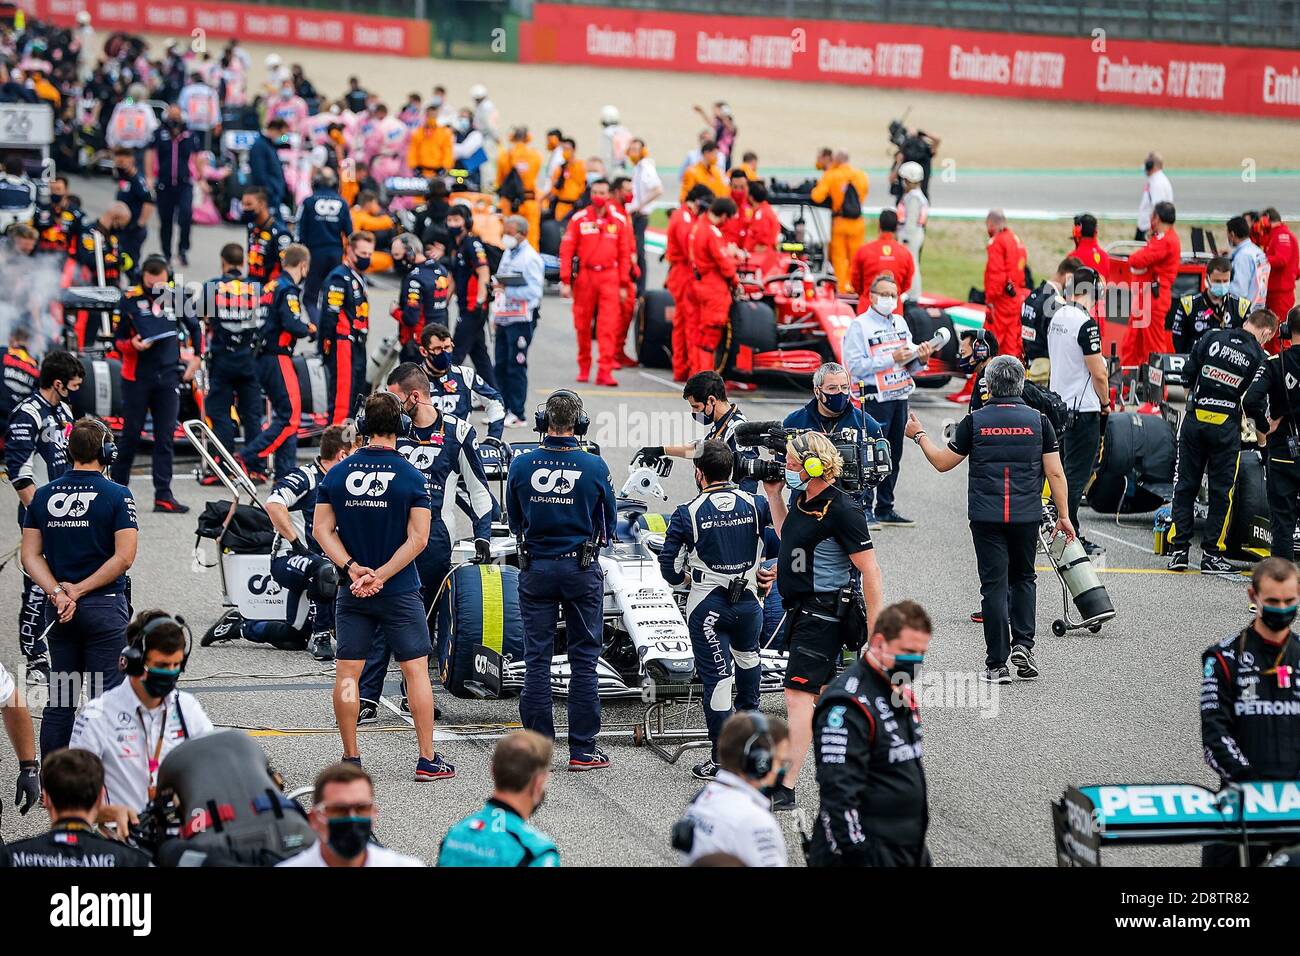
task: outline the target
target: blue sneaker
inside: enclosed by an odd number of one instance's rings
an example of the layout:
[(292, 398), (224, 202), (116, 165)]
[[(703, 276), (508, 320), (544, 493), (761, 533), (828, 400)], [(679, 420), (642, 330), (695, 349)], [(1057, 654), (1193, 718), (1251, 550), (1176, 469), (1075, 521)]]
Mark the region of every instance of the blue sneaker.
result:
[(341, 761), (342, 763), (353, 764), (359, 767), (362, 766), (362, 760), (360, 756), (344, 756)]
[(876, 516), (872, 509), (866, 509), (865, 514), (868, 526), (870, 530), (881, 530), (883, 526)]
[(415, 770), (414, 781), (423, 782), (441, 779), (448, 779), (456, 776), (456, 769), (439, 754), (435, 754), (432, 760), (420, 756)]
[(571, 754), (568, 769), (572, 772), (577, 772), (610, 767), (610, 762), (608, 756), (596, 746), (587, 751)]

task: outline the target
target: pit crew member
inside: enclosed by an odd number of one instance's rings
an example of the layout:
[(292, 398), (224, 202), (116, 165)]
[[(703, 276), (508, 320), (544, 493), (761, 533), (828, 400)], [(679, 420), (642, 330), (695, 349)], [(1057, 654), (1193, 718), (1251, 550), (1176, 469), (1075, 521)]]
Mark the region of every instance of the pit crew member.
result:
[(119, 668), (127, 677), (80, 709), (67, 746), (92, 752), (103, 762), (105, 805), (100, 811), (100, 822), (118, 822), (120, 833), (123, 811), (133, 821), (155, 795), (159, 767), (167, 754), (187, 740), (213, 733), (214, 726), (195, 696), (176, 687), (188, 659), (189, 637), (183, 621), (156, 609), (137, 613), (126, 632), (126, 647), (120, 647)]
[(332, 425), (340, 425), (352, 415), (360, 397), (367, 393), (366, 373), (367, 359), (366, 343), (368, 335), (370, 306), (362, 274), (369, 268), (375, 246), (374, 234), (360, 229), (349, 236), (342, 263), (328, 274), (322, 287), (319, 329), (319, 348), (325, 360)]
[(452, 334), (444, 325), (427, 324), (420, 335), (420, 347), (424, 370), (430, 381), (431, 397), (443, 414), (469, 422), (475, 399), (484, 405), (487, 432), (490, 437), (500, 438), (503, 432), (506, 414), (502, 396), (493, 384), (488, 382), (469, 366), (455, 365), (453, 357), (454, 347)]
[[(1207, 287), (1198, 293), (1182, 296), (1174, 301), (1166, 317), (1166, 326), (1171, 335), (1174, 350), (1179, 353), (1190, 354), (1201, 337), (1210, 330), (1242, 327), (1251, 310), (1250, 302), (1230, 292), (1232, 264), (1226, 257), (1215, 257), (1206, 264)], [(1281, 317), (1285, 313), (1275, 313)]]
[(558, 615), (563, 606), (567, 636), (570, 676), (568, 700), (570, 771), (582, 771), (609, 767), (609, 759), (594, 740), (601, 726), (596, 666), (603, 640), (603, 573), (597, 557), (598, 547), (612, 537), (616, 524), (616, 497), (605, 461), (581, 448), (575, 433), (588, 425), (581, 401), (572, 391), (560, 390), (550, 395), (538, 419), (546, 434), (539, 448), (514, 457), (508, 471), (506, 512), (510, 529), (518, 538), (523, 559), (519, 580), (519, 599), (524, 632), (526, 668), (525, 685), (520, 698), (520, 719), (525, 727), (554, 739), (551, 669)]
[(259, 185), (245, 191), (241, 197), (242, 219), (247, 228), (247, 269), (249, 281), (259, 284), (265, 290), (280, 273), (283, 254), (293, 240), (290, 232), (278, 217), (278, 207), (270, 206), (267, 190)]
[[(6, 472), (19, 500), (18, 523), (22, 529), (26, 511), (40, 486), (59, 477), (68, 469), (67, 440), (73, 421), (68, 402), (72, 393), (81, 387), (85, 371), (80, 359), (67, 351), (56, 350), (47, 354), (41, 363), (37, 390), (19, 402), (9, 419), (4, 447)], [(28, 682), (48, 683), (50, 668), (44, 635), (47, 596), (24, 568), (22, 598), (19, 611), (19, 629), (20, 645), (28, 667)]]
[(732, 715), (722, 727), (717, 746), (719, 765), (717, 773), (689, 805), (681, 821), (674, 826), (673, 843), (682, 864), (688, 866), (709, 854), (726, 853), (750, 867), (785, 867), (788, 862), (785, 838), (770, 808), (769, 791), (784, 778), (788, 736), (786, 721), (754, 711)]
[(1266, 485), (1271, 522), (1271, 555), (1293, 561), (1295, 555), (1294, 536), (1297, 520), (1297, 506), (1300, 501), (1300, 402), (1300, 351), (1295, 351), (1300, 339), (1300, 308), (1293, 308), (1283, 326), (1288, 333), (1290, 347), (1269, 359), (1248, 391), (1243, 406), (1260, 436), (1267, 436), (1267, 478)]
[[(691, 375), (683, 389), (683, 397), (691, 409), (692, 419), (709, 429), (703, 438), (685, 445), (671, 446), (647, 446), (638, 450), (637, 457), (647, 464), (653, 464), (665, 456), (683, 459), (695, 459), (705, 442), (716, 441), (724, 443), (735, 457), (756, 458), (757, 449), (739, 446), (736, 437), (736, 427), (746, 422), (746, 417), (736, 404), (728, 400), (725, 381), (716, 371), (708, 370)], [(757, 484), (752, 478), (739, 481), (742, 490), (752, 493), (757, 491)]]
[(840, 674), (822, 694), (813, 717), (816, 775), (822, 801), (813, 828), (809, 866), (930, 866), (932, 861), (924, 841), (929, 823), (927, 786), (923, 763), (923, 732), (911, 682), (929, 647), (932, 628), (928, 613), (914, 601), (902, 601), (881, 610), (864, 653)]
[(1026, 367), (1026, 379), (1036, 385), (1046, 386), (1050, 380), (1050, 357), (1047, 344), (1047, 334), (1053, 314), (1065, 305), (1064, 291), (1070, 287), (1075, 270), (1082, 266), (1081, 261), (1073, 256), (1063, 259), (1052, 279), (1045, 279), (1024, 301), (1021, 312), (1021, 337), (1024, 363)]
[[(222, 275), (205, 283), (203, 303), (212, 305), (212, 312), (203, 316), (207, 326), (207, 345), (204, 353), (209, 387), (204, 406), (215, 436), (228, 451), (235, 452), (236, 427), (231, 412), (236, 406), (245, 444), (251, 442), (261, 431), (264, 413), (264, 402), (254, 349), (257, 340), (260, 289), (243, 276), (244, 250), (238, 243), (227, 243), (221, 250)], [(200, 478), (200, 483), (209, 486), (220, 483), (215, 473)]]
[[(1300, 688), (1295, 677), (1300, 670), (1300, 643), (1292, 629), (1300, 599), (1300, 587), (1294, 562), (1272, 556), (1255, 565), (1248, 590), (1249, 599), (1257, 609), (1254, 621), (1240, 632), (1215, 643), (1202, 656), (1203, 676), (1200, 701), (1202, 739), (1206, 762), (1227, 784), (1255, 780), (1294, 780), (1300, 777)], [(1202, 866), (1239, 866), (1239, 844), (1207, 844), (1202, 851)], [(1260, 864), (1273, 847), (1252, 841), (1249, 865)]]
[(1263, 346), (1277, 333), (1277, 317), (1263, 308), (1248, 316), (1244, 328), (1215, 330), (1203, 336), (1187, 359), (1184, 379), (1190, 383), (1187, 409), (1180, 426), (1169, 539), (1171, 552), (1168, 570), (1187, 571), (1194, 526), (1194, 503), (1207, 472), (1209, 481), (1209, 512), (1203, 530), (1201, 572), (1207, 574), (1236, 574), (1236, 568), (1223, 556), (1231, 519), (1232, 494), (1239, 468), (1243, 399), (1268, 358)]
[(560, 249), (561, 295), (573, 299), (573, 313), (577, 344), (578, 382), (584, 383), (590, 380), (592, 326), (596, 328), (598, 351), (596, 385), (617, 387), (613, 374), (625, 343), (617, 342), (617, 333), (621, 327), (622, 301), (629, 295), (626, 284), (633, 274), (634, 246), (631, 223), (610, 201), (610, 186), (607, 180), (599, 179), (588, 185), (591, 204), (574, 213), (568, 221)]
[(658, 561), (665, 580), (676, 586), (691, 581), (685, 614), (696, 661), (696, 673), (703, 686), (702, 702), (712, 749), (709, 759), (693, 768), (692, 773), (697, 779), (712, 780), (718, 772), (718, 742), (724, 724), (733, 712), (732, 695), (736, 691), (735, 710), (758, 709), (761, 672), (758, 646), (764, 621), (756, 574), (764, 556), (764, 530), (772, 525), (771, 511), (765, 498), (741, 490), (732, 482), (733, 454), (721, 440), (704, 441), (695, 460), (695, 480), (701, 494), (676, 508), (670, 520)]
[(406, 233), (394, 238), (391, 249), (394, 262), (407, 269), (393, 314), (397, 320), (401, 362), (420, 361), (419, 343), (424, 328), (430, 325), (448, 326), (448, 312), (453, 286), (450, 274), (441, 262), (446, 246), (445, 234), (431, 242), (426, 256), (426, 243), (414, 234)]

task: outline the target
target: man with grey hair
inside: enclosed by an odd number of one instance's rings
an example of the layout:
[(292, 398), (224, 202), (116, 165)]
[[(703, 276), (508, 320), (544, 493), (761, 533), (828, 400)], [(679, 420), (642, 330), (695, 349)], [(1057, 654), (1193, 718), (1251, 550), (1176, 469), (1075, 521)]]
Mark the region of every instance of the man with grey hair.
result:
[(1054, 428), (1047, 416), (1027, 405), (1022, 397), (1025, 380), (1025, 368), (1014, 356), (1000, 355), (990, 360), (983, 375), (991, 396), (987, 404), (963, 418), (946, 448), (930, 440), (915, 413), (910, 413), (906, 432), (938, 472), (950, 471), (968, 457), (968, 514), (981, 586), (983, 625), (986, 644), (986, 668), (980, 679), (990, 683), (1010, 683), (1009, 665), (1023, 681), (1038, 678), (1039, 672), (1033, 652), (1036, 608), (1035, 556), (1043, 507), (1040, 493), (1046, 477), (1058, 516), (1054, 529), (1072, 540), (1076, 533), (1069, 519), (1066, 481)]
[(540, 312), (544, 289), (545, 270), (541, 256), (528, 240), (529, 222), (519, 214), (504, 218), (502, 243), (505, 251), (493, 280), (492, 322), (495, 328), (495, 372), (507, 412), (505, 420), (506, 427), (525, 427), (529, 425), (525, 409), (528, 382), (527, 357)]
[[(852, 404), (849, 373), (840, 363), (828, 362), (818, 368), (813, 377), (813, 399), (804, 406), (789, 414), (782, 423), (785, 428), (820, 432), (835, 442), (851, 442), (861, 449), (866, 441), (884, 437), (880, 423)], [(852, 493), (852, 497), (865, 509), (864, 490)], [(868, 511), (869, 526), (874, 530), (880, 527)]]

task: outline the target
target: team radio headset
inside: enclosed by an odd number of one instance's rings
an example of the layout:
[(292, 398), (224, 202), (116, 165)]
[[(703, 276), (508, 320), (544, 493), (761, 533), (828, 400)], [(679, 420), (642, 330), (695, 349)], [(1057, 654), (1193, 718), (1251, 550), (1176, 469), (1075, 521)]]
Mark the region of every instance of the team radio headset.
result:
[[(741, 775), (749, 780), (761, 780), (769, 774), (774, 762), (774, 744), (767, 718), (761, 712), (753, 711), (748, 714), (751, 721), (751, 731), (743, 747), (741, 765)], [(693, 850), (696, 824), (688, 815), (675, 823), (671, 832), (670, 844), (673, 849), (689, 854)], [(716, 781), (727, 787), (733, 785)]]
[[(192, 634), (183, 617), (164, 614), (153, 616), (119, 654), (118, 669), (129, 677), (141, 677), (146, 673), (145, 662), (149, 648), (148, 641), (150, 634), (163, 625), (169, 624), (181, 628), (185, 637), (185, 648), (179, 671), (184, 672), (193, 646)], [(165, 700), (162, 705), (163, 710), (158, 738), (148, 759), (148, 798), (152, 801), (156, 795), (156, 781), (167, 723), (167, 704)], [(189, 735), (182, 706), (177, 698), (177, 715), (180, 722), (183, 738), (189, 740)], [(148, 747), (149, 732), (141, 708), (137, 705), (135, 713)]]
[[(590, 426), (590, 419), (586, 413), (581, 397), (573, 390), (561, 388), (551, 393), (546, 402), (539, 405), (534, 414), (534, 428), (544, 439), (551, 427), (550, 419), (547, 409), (550, 399), (560, 396), (568, 397), (578, 405), (578, 414), (573, 427), (575, 437), (581, 439), (585, 436)], [(597, 542), (589, 539), (580, 545), (578, 555), (580, 567), (586, 568), (594, 561), (599, 549)], [(520, 569), (525, 570), (530, 562), (525, 543), (520, 541)], [(579, 440), (579, 451), (583, 443)], [(565, 449), (551, 449), (559, 452)]]

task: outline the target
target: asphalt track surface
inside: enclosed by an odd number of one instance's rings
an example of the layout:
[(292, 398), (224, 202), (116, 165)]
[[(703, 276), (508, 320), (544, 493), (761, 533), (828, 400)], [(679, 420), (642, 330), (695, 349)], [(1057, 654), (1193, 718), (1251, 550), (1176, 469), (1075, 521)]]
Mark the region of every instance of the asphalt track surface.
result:
[[(1049, 626), (1062, 609), (1057, 581), (1050, 573), (1040, 576), (1038, 624), (1041, 680), (1002, 687), (994, 702), (926, 699), (924, 712), (931, 820), (928, 842), (939, 865), (1051, 865), (1054, 860), (1049, 805), (1069, 785), (1115, 782), (1213, 781), (1201, 760), (1197, 706), (1199, 654), (1211, 641), (1242, 626), (1248, 617), (1244, 582), (1166, 573), (1150, 551), (1149, 519), (1110, 519), (1085, 511), (1083, 530), (1108, 548), (1106, 582), (1119, 614), (1101, 633), (1052, 637)], [(668, 829), (698, 788), (688, 768), (702, 754), (689, 751), (675, 766), (632, 744), (628, 726), (642, 717), (638, 703), (607, 704), (601, 741), (614, 762), (609, 770), (569, 775), (559, 762), (538, 824), (553, 835), (567, 865), (671, 865)], [(978, 606), (978, 585), (966, 522), (964, 469), (939, 477), (909, 444), (902, 461), (897, 506), (918, 525), (875, 533), (887, 600), (914, 598), (929, 608), (937, 626), (926, 670), (966, 682), (983, 665), (983, 636), (967, 615)], [(196, 694), (216, 723), (253, 732), (292, 787), (304, 784), (341, 753), (330, 705), (331, 670), (308, 655), (237, 642), (194, 651), (183, 687)], [(388, 845), (432, 862), (445, 830), (489, 793), (488, 759), (493, 740), (519, 718), (515, 702), (462, 702), (435, 688), (444, 715), (436, 746), (459, 768), (454, 780), (414, 784), (414, 734), (394, 712), (361, 733), (361, 752), (379, 790), (378, 834)], [(141, 507), (141, 546), (133, 574), (136, 608), (160, 607), (184, 615), (200, 636), (222, 610), (218, 574), (190, 571), (195, 515), (214, 494), (191, 481), (188, 462), (178, 461), (176, 495), (195, 509), (187, 516), (153, 515), (147, 458), (138, 462), (132, 485)], [(580, 387), (596, 429), (628, 428), (623, 441), (607, 440), (603, 451), (619, 484), (635, 447), (652, 442), (636, 432), (648, 423), (692, 429), (679, 390), (663, 372), (622, 371), (618, 390)], [(531, 354), (530, 404), (573, 380), (573, 336), (568, 303), (550, 295)], [(739, 399), (751, 420), (779, 418), (805, 398), (791, 389), (766, 388)], [(221, 243), (242, 238), (235, 226), (197, 229), (192, 259), (196, 279), (213, 273)], [(1192, 847), (1111, 851), (1109, 863), (1194, 864)], [(958, 412), (937, 390), (919, 393), (913, 404), (932, 435)], [(381, 277), (372, 294), (373, 343), (390, 332), (394, 282)], [(5, 841), (30, 835), (45, 826), (42, 812), (21, 817), (7, 806), (2, 825)], [(0, 575), (0, 604), (14, 627), (21, 580), (12, 562)], [(666, 484), (674, 505), (694, 494), (691, 474), (680, 463)], [(110, 197), (107, 181), (74, 185), (94, 211)], [(815, 811), (817, 787), (807, 764), (798, 784), (800, 806)], [(0, 659), (21, 676), (16, 635), (0, 641)], [(800, 859), (792, 816), (782, 815), (793, 859)], [(781, 695), (766, 695), (763, 710), (783, 714)], [(654, 264), (651, 284), (662, 282), (662, 268)], [(387, 692), (396, 701), (395, 671)], [(17, 541), (12, 527), (0, 544)]]

